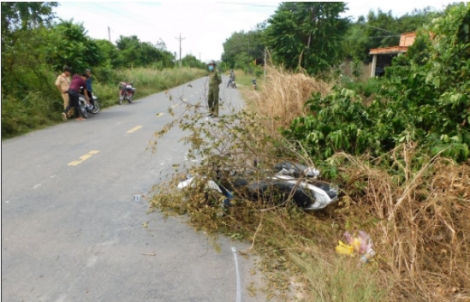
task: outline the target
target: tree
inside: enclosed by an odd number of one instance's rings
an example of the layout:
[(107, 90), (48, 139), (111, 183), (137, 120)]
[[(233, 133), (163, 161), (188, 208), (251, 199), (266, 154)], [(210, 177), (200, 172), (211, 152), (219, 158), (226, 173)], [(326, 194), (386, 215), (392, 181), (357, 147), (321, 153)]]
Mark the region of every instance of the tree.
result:
[(45, 65), (47, 53), (42, 46), (49, 42), (46, 28), (54, 18), (52, 11), (52, 7), (58, 6), (56, 2), (1, 2), (1, 34), (2, 64), (1, 68), (2, 86), (2, 91), (7, 91), (11, 95), (20, 98), (24, 98), (31, 87), (43, 87), (48, 85), (45, 75), (49, 71), (49, 67)]
[(400, 35), (403, 33), (415, 31), (419, 28), (429, 23), (435, 18), (443, 14), (440, 12), (432, 11), (429, 7), (420, 10), (416, 9), (411, 13), (408, 13), (400, 17), (396, 18), (392, 16), (392, 11), (384, 12), (379, 9), (376, 12), (370, 11), (367, 17), (360, 16), (356, 22), (350, 26), (344, 39), (343, 48), (346, 57), (353, 58), (357, 58), (364, 62), (369, 62), (371, 58), (369, 54), (370, 49), (375, 48), (387, 47), (399, 45)]
[(264, 39), (264, 30), (266, 26), (266, 22), (257, 25), (256, 29), (248, 32), (242, 31), (233, 33), (223, 44), (224, 52), (222, 55), (222, 61), (232, 68), (243, 68), (245, 67), (256, 58), (263, 58), (264, 48), (265, 48)]
[[(160, 68), (169, 67), (173, 65), (173, 55), (169, 52), (165, 50), (159, 49), (155, 46), (150, 43), (146, 42), (141, 42), (136, 35), (127, 37), (125, 36), (121, 36), (116, 43), (117, 47), (120, 51), (120, 59), (123, 65), (127, 67), (150, 66), (148, 65), (157, 64)], [(161, 41), (163, 44), (165, 43)]]
[(167, 51), (167, 47), (165, 42), (160, 38), (158, 38), (160, 39), (156, 42), (155, 47), (160, 50), (163, 51)]
[(99, 39), (95, 41), (100, 50), (103, 54), (106, 59), (106, 62), (102, 65), (107, 65), (111, 67), (112, 68), (116, 68), (121, 67), (122, 63), (120, 60), (118, 48), (112, 43), (109, 41), (105, 39)]
[(310, 74), (317, 74), (340, 62), (342, 55), (341, 43), (348, 26), (348, 19), (338, 17), (341, 13), (347, 10), (346, 4), (341, 2), (330, 3), (324, 2), (286, 2), (281, 4), (275, 13), (268, 21), (269, 25), (266, 30), (266, 43), (273, 57), (274, 62), (282, 64), (289, 69), (294, 69), (298, 67), (302, 67)]
[(75, 72), (83, 72), (86, 68), (100, 66), (104, 61), (105, 57), (98, 45), (95, 41), (87, 36), (87, 32), (82, 23), (77, 24), (70, 20), (67, 21), (61, 20), (61, 22), (55, 25), (49, 33), (51, 43), (48, 43), (45, 49), (48, 54), (47, 62), (56, 70), (62, 70), (64, 65), (71, 66)]
[(197, 59), (194, 55), (189, 54), (182, 58), (182, 65), (185, 66), (189, 67), (194, 68), (206, 69), (206, 64), (205, 64)]
[[(427, 32), (419, 31), (418, 43), (412, 45), (406, 56), (397, 57), (377, 88), (372, 102), (366, 103), (357, 92), (337, 85), (328, 96), (323, 96), (319, 93), (314, 94), (306, 103), (312, 115), (296, 118), (285, 133), (292, 139), (302, 142), (305, 149), (318, 159), (327, 159), (338, 150), (357, 155), (367, 153), (377, 157), (395, 148), (402, 142), (415, 142), (419, 144), (420, 150), (433, 156), (440, 152), (444, 155), (463, 162), (468, 161), (470, 153), (470, 80), (470, 4), (461, 4), (448, 9), (444, 16), (433, 21)], [(429, 42), (429, 31), (435, 34), (433, 43)]]
[(35, 28), (39, 25), (51, 22), (55, 16), (52, 12), (52, 8), (57, 6), (57, 2), (1, 2), (1, 18), (2, 36), (7, 35), (17, 30), (25, 30), (29, 28)]

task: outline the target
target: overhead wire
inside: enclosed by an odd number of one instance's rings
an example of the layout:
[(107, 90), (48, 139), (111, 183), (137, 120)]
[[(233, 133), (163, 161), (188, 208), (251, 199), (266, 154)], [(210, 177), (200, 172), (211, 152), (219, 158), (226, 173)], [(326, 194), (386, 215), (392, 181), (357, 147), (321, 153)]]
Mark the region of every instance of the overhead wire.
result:
[(278, 6), (271, 5), (259, 4), (251, 3), (233, 2), (228, 2), (216, 1), (215, 3), (227, 4), (238, 5), (248, 6), (259, 7), (270, 7), (277, 8)]
[(360, 25), (361, 25), (373, 28), (379, 30), (392, 33), (398, 35), (399, 35), (399, 33), (387, 30), (380, 28), (365, 24), (361, 23), (357, 24)]

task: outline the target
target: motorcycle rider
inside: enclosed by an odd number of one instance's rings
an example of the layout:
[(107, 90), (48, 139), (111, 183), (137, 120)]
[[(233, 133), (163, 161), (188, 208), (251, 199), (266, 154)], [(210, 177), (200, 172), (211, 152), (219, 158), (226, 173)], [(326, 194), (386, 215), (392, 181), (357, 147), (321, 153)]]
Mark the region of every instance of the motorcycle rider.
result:
[(216, 64), (214, 60), (211, 60), (208, 65), (209, 73), (209, 84), (208, 101), (208, 105), (210, 113), (209, 116), (212, 117), (218, 117), (219, 110), (218, 106), (219, 102), (219, 85), (223, 82), (216, 68)]
[(88, 95), (90, 98), (90, 106), (93, 107), (94, 107), (93, 97), (92, 90), (92, 78), (91, 71), (90, 69), (86, 69), (85, 73), (86, 73), (88, 77), (86, 81), (85, 80), (86, 86), (86, 90), (88, 91)]
[[(87, 120), (81, 116), (81, 112), (79, 106), (79, 95), (80, 87), (85, 87), (86, 85), (85, 81), (88, 77), (86, 73), (79, 75), (75, 74), (72, 79), (69, 89), (67, 91), (63, 91), (64, 94), (68, 92), (70, 102), (67, 107), (62, 114), (62, 119), (67, 122), (67, 114), (73, 105), (75, 111), (75, 115), (78, 117), (76, 121), (80, 121)], [(85, 100), (89, 103), (88, 91), (84, 89)]]
[(235, 75), (233, 69), (231, 69), (230, 72), (229, 80), (227, 86), (228, 88), (235, 80)]

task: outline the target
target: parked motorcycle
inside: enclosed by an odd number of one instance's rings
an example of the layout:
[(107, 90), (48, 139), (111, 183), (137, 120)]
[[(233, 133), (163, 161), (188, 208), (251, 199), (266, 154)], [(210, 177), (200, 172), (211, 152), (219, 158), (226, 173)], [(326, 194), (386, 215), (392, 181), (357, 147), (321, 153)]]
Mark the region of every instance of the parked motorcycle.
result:
[(83, 89), (84, 90), (83, 85), (81, 88), (80, 86), (79, 97), (79, 104), (80, 110), (83, 116), (83, 117), (87, 118), (89, 113), (95, 114), (99, 112), (101, 107), (100, 108), (100, 103), (97, 96), (95, 96), (92, 92), (92, 97), (91, 95), (90, 100), (91, 105), (87, 104)]
[(254, 201), (262, 201), (268, 203), (281, 200), (287, 201), (290, 197), (297, 206), (307, 211), (323, 209), (338, 199), (339, 189), (316, 179), (321, 173), (316, 169), (298, 164), (293, 164), (289, 162), (284, 162), (274, 166), (273, 175), (261, 180), (250, 180), (249, 171), (242, 172), (232, 171), (218, 171), (217, 181), (209, 180), (204, 177), (190, 177), (177, 185), (180, 190), (189, 187), (195, 187), (198, 181), (204, 181), (206, 189), (214, 191), (225, 196), (224, 205), (230, 207), (230, 201), (233, 197), (234, 192), (246, 199)]
[(123, 101), (124, 100), (126, 100), (130, 103), (128, 104), (132, 103), (133, 98), (135, 93), (135, 89), (132, 85), (132, 83), (120, 82), (119, 90), (120, 88), (119, 97), (119, 105), (121, 105)]

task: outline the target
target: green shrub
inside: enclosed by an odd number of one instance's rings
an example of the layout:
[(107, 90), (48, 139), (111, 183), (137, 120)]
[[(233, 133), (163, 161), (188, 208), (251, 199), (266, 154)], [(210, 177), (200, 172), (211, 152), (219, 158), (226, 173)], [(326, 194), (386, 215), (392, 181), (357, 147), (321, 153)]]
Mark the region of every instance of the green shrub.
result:
[[(346, 80), (343, 87), (337, 86), (329, 96), (322, 97), (317, 93), (305, 104), (311, 109), (311, 115), (295, 119), (290, 128), (283, 131), (285, 135), (304, 144), (314, 158), (325, 159), (340, 151), (358, 155), (369, 152), (375, 156), (391, 150), (399, 143), (412, 141), (420, 143), (423, 152), (434, 154), (441, 153), (458, 161), (466, 161), (470, 154), (470, 80), (470, 36), (467, 22), (470, 18), (470, 5), (461, 4), (452, 8), (445, 17), (437, 19), (430, 30), (436, 34), (436, 43), (419, 43), (410, 47), (410, 56), (404, 59), (396, 60), (393, 66), (387, 69), (387, 73), (384, 79), (371, 79), (364, 83), (354, 83)], [(375, 94), (374, 100), (369, 104), (363, 102), (361, 95), (368, 96)], [(423, 56), (424, 48), (428, 51), (429, 56)], [(420, 48), (417, 52), (413, 47)]]

